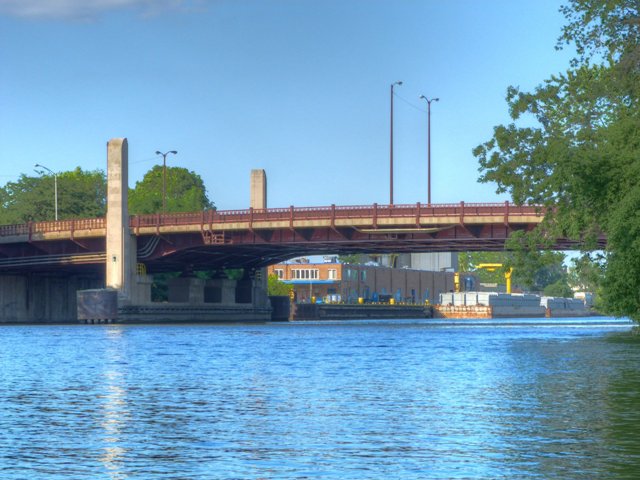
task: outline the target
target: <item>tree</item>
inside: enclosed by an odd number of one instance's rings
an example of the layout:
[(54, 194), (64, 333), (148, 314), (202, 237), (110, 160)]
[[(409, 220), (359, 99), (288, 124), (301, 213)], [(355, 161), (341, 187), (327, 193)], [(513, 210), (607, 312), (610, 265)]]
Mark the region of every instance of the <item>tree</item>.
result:
[(286, 284), (279, 279), (277, 275), (271, 273), (268, 277), (268, 296), (288, 296), (292, 288), (291, 286)]
[(545, 296), (556, 297), (573, 298), (573, 292), (566, 282), (566, 281), (559, 280), (555, 282), (548, 285), (544, 288), (543, 293)]
[(355, 253), (357, 254), (342, 254), (338, 256), (338, 262), (345, 264), (364, 264), (367, 260), (367, 255), (361, 254)]
[(587, 253), (577, 258), (572, 259), (572, 264), (568, 270), (568, 283), (575, 290), (595, 293), (599, 292), (602, 284), (606, 260), (603, 254), (591, 254)]
[(636, 0), (571, 0), (561, 10), (567, 20), (558, 44), (559, 49), (568, 44), (574, 45), (578, 54), (566, 72), (552, 76), (532, 92), (524, 92), (516, 87), (508, 87), (507, 100), (513, 123), (495, 127), (493, 138), (473, 150), (480, 163), (481, 181), (498, 183), (498, 192), (508, 192), (517, 204), (539, 204), (547, 210), (545, 221), (528, 240), (518, 239), (524, 251), (545, 248), (553, 238), (566, 237), (583, 242), (585, 251), (594, 249), (598, 235), (605, 234), (607, 238), (602, 286), (603, 306), (609, 313), (629, 316), (640, 321), (640, 146), (640, 6)]
[(476, 273), (479, 283), (488, 283), (505, 284), (505, 271), (509, 268), (507, 267), (490, 271), (486, 269), (479, 269), (477, 265), (489, 263), (497, 263), (505, 265), (510, 265), (510, 261), (507, 252), (463, 252), (458, 255), (459, 272)]
[[(44, 176), (32, 177), (22, 174), (16, 182), (10, 182), (0, 189), (0, 223), (5, 224), (25, 223), (31, 221), (37, 221), (54, 220), (55, 216), (54, 176)], [(58, 174), (58, 220), (78, 218), (97, 217), (104, 216), (106, 211), (106, 182), (104, 172), (98, 170), (92, 171), (84, 171), (79, 166), (75, 170)]]
[[(209, 200), (203, 180), (198, 174), (181, 167), (166, 167), (166, 212), (194, 212), (214, 208), (213, 203)], [(136, 182), (135, 188), (129, 190), (129, 209), (131, 214), (149, 214), (161, 212), (163, 203), (163, 166), (155, 166), (145, 174), (142, 181)]]
[[(510, 251), (492, 252), (467, 252), (459, 254), (459, 268), (461, 272), (471, 272), (476, 274), (481, 283), (492, 283), (505, 284), (505, 274), (511, 267), (513, 270), (512, 283), (533, 291), (541, 291), (547, 286), (553, 283), (560, 282), (566, 283), (566, 274), (563, 264), (565, 257), (562, 253), (549, 251), (539, 252), (527, 249), (515, 249)], [(484, 269), (479, 269), (477, 266), (484, 263), (501, 263), (504, 267), (491, 271)]]

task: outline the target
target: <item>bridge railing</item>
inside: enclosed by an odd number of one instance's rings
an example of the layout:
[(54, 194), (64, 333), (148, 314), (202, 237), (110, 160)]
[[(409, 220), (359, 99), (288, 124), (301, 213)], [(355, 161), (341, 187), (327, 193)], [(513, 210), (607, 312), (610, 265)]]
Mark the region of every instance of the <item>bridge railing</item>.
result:
[(142, 215), (133, 216), (131, 220), (131, 227), (147, 227), (204, 224), (221, 224), (268, 221), (347, 219), (368, 217), (393, 218), (429, 216), (435, 217), (486, 216), (502, 217), (506, 214), (513, 216), (524, 215), (534, 215), (543, 216), (542, 210), (534, 206), (515, 206), (508, 203), (475, 203), (467, 204), (463, 202), (455, 204), (424, 205), (419, 203), (407, 205), (387, 205), (347, 206), (298, 207), (259, 209), (229, 210), (211, 210), (194, 213), (181, 213)]
[(0, 225), (0, 236), (14, 236), (27, 235), (29, 232), (29, 224), (20, 224), (16, 225)]
[[(134, 228), (188, 225), (206, 225), (240, 223), (250, 223), (265, 221), (325, 220), (365, 218), (383, 218), (456, 217), (462, 219), (466, 216), (492, 216), (497, 217), (534, 215), (540, 217), (544, 216), (544, 210), (536, 206), (519, 206), (508, 203), (460, 203), (454, 204), (425, 205), (420, 203), (405, 205), (385, 205), (347, 206), (297, 207), (261, 209), (227, 210), (209, 210), (200, 212), (140, 215), (130, 216), (130, 226)], [(14, 225), (0, 225), (0, 236), (10, 236), (31, 235), (35, 233), (68, 232), (83, 230), (104, 229), (106, 225), (105, 217), (84, 219), (38, 222)]]
[(0, 225), (0, 237), (5, 236), (22, 236), (26, 235), (30, 236), (33, 234), (59, 232), (73, 232), (79, 230), (85, 230), (104, 229), (106, 224), (105, 218), (100, 217), (96, 218), (76, 219), (70, 220), (31, 222), (25, 224), (9, 225)]

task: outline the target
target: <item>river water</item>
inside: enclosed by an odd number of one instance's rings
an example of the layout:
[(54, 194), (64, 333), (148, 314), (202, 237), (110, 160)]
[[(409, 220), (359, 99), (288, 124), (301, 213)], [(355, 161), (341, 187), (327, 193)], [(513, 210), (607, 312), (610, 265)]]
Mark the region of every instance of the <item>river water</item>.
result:
[(46, 326), (5, 326), (0, 329), (0, 479), (530, 479), (640, 479), (640, 337), (628, 323), (602, 318), (563, 321), (552, 325), (532, 321), (470, 322), (399, 321), (247, 325), (178, 325), (130, 326), (96, 325)]

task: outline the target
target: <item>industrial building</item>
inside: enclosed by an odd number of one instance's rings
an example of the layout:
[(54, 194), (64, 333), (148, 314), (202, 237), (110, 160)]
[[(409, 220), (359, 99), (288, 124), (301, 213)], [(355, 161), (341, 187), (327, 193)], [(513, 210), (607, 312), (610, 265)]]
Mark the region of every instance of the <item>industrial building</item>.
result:
[[(419, 304), (427, 302), (433, 303), (437, 301), (441, 293), (454, 291), (454, 270), (448, 266), (444, 271), (418, 270), (405, 265), (399, 268), (381, 265), (382, 262), (369, 261), (363, 264), (340, 263), (334, 255), (313, 260), (306, 258), (300, 258), (268, 267), (268, 274), (274, 274), (284, 283), (291, 285), (297, 302), (302, 303), (309, 302), (312, 298), (316, 301), (330, 302), (358, 303), (359, 299), (365, 302), (387, 302), (391, 299), (398, 303), (410, 303)], [(471, 278), (462, 280), (468, 283)]]

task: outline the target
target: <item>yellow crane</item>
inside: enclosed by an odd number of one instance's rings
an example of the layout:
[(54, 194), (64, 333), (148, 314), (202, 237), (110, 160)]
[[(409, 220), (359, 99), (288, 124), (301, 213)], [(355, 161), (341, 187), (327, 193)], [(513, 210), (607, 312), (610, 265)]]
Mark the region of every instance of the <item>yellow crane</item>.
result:
[[(485, 269), (490, 272), (496, 271), (498, 269), (503, 267), (503, 264), (499, 263), (481, 263), (476, 266), (476, 268), (481, 269)], [(506, 293), (511, 294), (511, 279), (513, 268), (510, 267), (504, 274), (505, 275), (506, 289)]]

